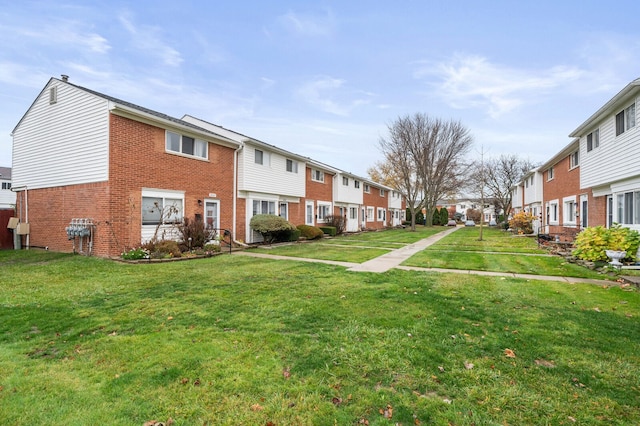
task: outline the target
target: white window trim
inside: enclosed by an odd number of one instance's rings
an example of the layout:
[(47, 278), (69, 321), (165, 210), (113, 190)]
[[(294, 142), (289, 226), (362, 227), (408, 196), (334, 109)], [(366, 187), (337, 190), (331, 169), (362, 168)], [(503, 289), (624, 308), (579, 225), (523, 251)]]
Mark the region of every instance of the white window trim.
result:
[(553, 180), (555, 175), (554, 172), (554, 168), (552, 165), (547, 171), (547, 181), (549, 181)]
[[(298, 172), (298, 162), (294, 160), (290, 159), (286, 159), (285, 164), (285, 170), (290, 173), (294, 173), (297, 174)], [(289, 164), (291, 164), (291, 170), (288, 170)]]
[(366, 207), (366, 219), (365, 217), (366, 222), (371, 222), (375, 221), (375, 211), (374, 207)]
[[(318, 201), (316, 207), (317, 221), (325, 223), (326, 221), (326, 216), (328, 216), (332, 214), (332, 207), (330, 202)], [(321, 212), (326, 209), (326, 214), (321, 214)]]
[[(570, 166), (569, 170), (573, 170), (574, 169), (580, 165), (580, 157), (579, 150), (576, 150), (571, 153), (569, 157), (570, 157)], [(577, 158), (576, 162), (575, 160), (574, 162), (574, 158)]]
[[(559, 201), (560, 200), (557, 199), (549, 201), (549, 206), (550, 210), (549, 215), (549, 224), (552, 225), (559, 225)], [(554, 205), (555, 207), (555, 220), (554, 217)]]
[[(576, 214), (577, 209), (576, 196), (572, 196), (563, 198), (563, 210), (562, 214), (563, 218), (563, 225), (576, 225)], [(569, 204), (573, 204), (573, 209), (574, 209), (572, 217), (569, 216), (570, 209), (569, 208)]]
[(386, 219), (386, 210), (385, 208), (377, 207), (376, 218), (377, 221), (380, 222), (384, 222)]
[[(187, 135), (177, 132), (169, 130), (165, 130), (165, 152), (171, 154), (185, 157), (202, 161), (208, 161), (208, 142), (202, 139)], [(170, 133), (176, 135), (180, 136), (180, 151), (176, 151), (169, 149), (168, 144), (168, 137)], [(183, 146), (183, 139), (185, 136), (194, 140), (194, 154), (190, 154), (182, 152)], [(204, 152), (205, 156), (195, 155), (196, 148), (199, 143), (204, 143)]]
[[(324, 180), (325, 175), (323, 171), (316, 169), (311, 169), (311, 177), (312, 181), (323, 183), (325, 182), (325, 178)], [(320, 177), (318, 179), (316, 176), (317, 173)]]
[(366, 183), (364, 183), (363, 191), (366, 193), (370, 193), (370, 185)]

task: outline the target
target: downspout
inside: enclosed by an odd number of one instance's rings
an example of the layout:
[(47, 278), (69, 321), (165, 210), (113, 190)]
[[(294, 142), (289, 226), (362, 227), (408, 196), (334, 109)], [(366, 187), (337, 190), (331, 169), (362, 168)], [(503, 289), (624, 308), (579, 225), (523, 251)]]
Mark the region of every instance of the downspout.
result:
[(232, 233), (233, 241), (238, 244), (244, 245), (235, 239), (237, 228), (237, 181), (238, 171), (237, 173), (238, 165), (238, 154), (244, 147), (244, 143), (241, 141), (239, 146), (234, 152), (233, 178), (233, 198), (232, 202), (233, 208), (232, 229)]
[[(25, 194), (25, 200), (24, 204), (25, 214), (25, 223), (28, 223), (28, 190), (26, 185), (18, 187), (12, 187), (11, 190), (13, 192), (18, 192), (24, 190)], [(26, 233), (26, 247), (27, 251), (29, 249), (30, 237), (30, 233)], [(21, 215), (19, 211), (19, 220), (21, 217)]]

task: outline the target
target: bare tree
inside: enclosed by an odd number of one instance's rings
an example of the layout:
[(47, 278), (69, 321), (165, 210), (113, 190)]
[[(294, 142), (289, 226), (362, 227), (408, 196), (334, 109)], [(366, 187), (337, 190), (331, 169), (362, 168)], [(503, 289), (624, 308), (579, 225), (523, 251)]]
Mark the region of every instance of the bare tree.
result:
[(380, 147), (385, 157), (385, 164), (391, 168), (396, 179), (395, 187), (404, 193), (412, 218), (412, 230), (415, 230), (415, 215), (420, 195), (426, 211), (426, 225), (431, 226), (433, 213), (440, 198), (457, 192), (461, 182), (463, 164), (462, 160), (472, 142), (472, 138), (468, 130), (459, 122), (431, 118), (427, 114), (415, 113), (417, 114), (400, 117), (388, 126), (389, 136), (380, 140)]
[(423, 204), (426, 211), (426, 225), (431, 227), (433, 213), (439, 199), (456, 193), (461, 185), (465, 166), (462, 160), (469, 149), (473, 141), (469, 131), (458, 121), (446, 121), (423, 114), (417, 113), (413, 116), (405, 119), (412, 127), (414, 136), (418, 143), (414, 144), (412, 154), (416, 158), (418, 179), (423, 191)]
[(503, 154), (496, 158), (491, 158), (482, 162), (475, 162), (470, 169), (469, 177), (468, 181), (472, 192), (479, 193), (481, 181), (485, 195), (492, 199), (496, 212), (502, 211), (506, 219), (510, 214), (512, 203), (512, 187), (521, 180), (524, 174), (536, 166), (529, 159), (522, 159), (514, 154)]
[(385, 158), (383, 162), (379, 162), (367, 171), (371, 177), (377, 176), (382, 183), (395, 188), (404, 195), (411, 218), (411, 230), (415, 231), (415, 220), (421, 189), (418, 179), (417, 163), (412, 153), (416, 150), (412, 145), (418, 143), (413, 134), (412, 129), (404, 119), (400, 118), (388, 126), (389, 134), (387, 138), (380, 138), (379, 146)]

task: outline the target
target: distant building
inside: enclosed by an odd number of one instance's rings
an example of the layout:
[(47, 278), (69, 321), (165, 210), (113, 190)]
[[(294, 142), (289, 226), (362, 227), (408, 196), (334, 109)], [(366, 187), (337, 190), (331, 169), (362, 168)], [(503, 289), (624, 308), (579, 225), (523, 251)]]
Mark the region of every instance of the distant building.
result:
[(12, 180), (11, 173), (11, 168), (4, 167), (0, 167), (0, 209), (14, 209), (16, 202), (16, 194), (11, 191)]

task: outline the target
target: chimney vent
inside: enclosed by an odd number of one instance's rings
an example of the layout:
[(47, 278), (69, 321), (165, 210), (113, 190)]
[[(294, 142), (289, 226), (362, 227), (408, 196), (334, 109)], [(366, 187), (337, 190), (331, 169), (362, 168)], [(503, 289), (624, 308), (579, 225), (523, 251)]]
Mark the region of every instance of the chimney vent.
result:
[(64, 74), (62, 74), (61, 77), (62, 77), (62, 81), (67, 82), (68, 82), (69, 76)]

